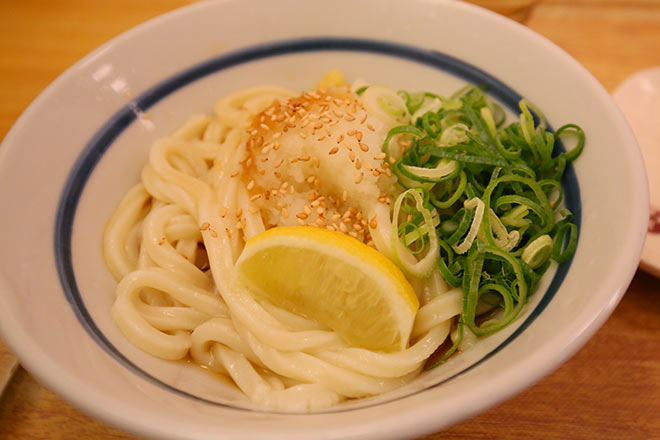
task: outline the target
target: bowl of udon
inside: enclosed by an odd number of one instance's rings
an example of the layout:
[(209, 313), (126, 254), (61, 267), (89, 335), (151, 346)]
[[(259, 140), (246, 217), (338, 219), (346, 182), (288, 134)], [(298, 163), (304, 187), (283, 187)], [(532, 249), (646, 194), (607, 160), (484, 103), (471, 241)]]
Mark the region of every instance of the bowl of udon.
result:
[(0, 203), (3, 207), (0, 285), (0, 334), (28, 371), (45, 385), (89, 415), (143, 437), (207, 439), (409, 438), (440, 430), (499, 403), (544, 377), (579, 349), (609, 316), (630, 282), (638, 262), (646, 229), (648, 198), (643, 164), (633, 135), (607, 93), (587, 71), (558, 47), (517, 23), (478, 7), (451, 1), (278, 2), (230, 0), (195, 4), (152, 20), (112, 40), (67, 70), (32, 103), (4, 139), (0, 153)]

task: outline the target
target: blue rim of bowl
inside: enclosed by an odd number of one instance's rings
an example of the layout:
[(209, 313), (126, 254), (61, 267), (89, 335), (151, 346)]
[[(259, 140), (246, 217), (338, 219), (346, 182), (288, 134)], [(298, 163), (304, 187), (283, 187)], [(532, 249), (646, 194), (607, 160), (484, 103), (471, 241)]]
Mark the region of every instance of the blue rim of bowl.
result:
[[(415, 62), (447, 72), (469, 83), (486, 87), (486, 92), (515, 113), (521, 96), (504, 83), (476, 67), (451, 56), (432, 50), (392, 42), (367, 39), (320, 37), (271, 42), (248, 47), (210, 59), (180, 72), (149, 89), (117, 112), (101, 127), (87, 144), (75, 162), (64, 186), (58, 205), (55, 222), (54, 247), (57, 272), (66, 297), (80, 323), (92, 339), (112, 357), (132, 372), (156, 385), (182, 396), (209, 404), (239, 410), (251, 410), (203, 398), (174, 387), (149, 374), (123, 355), (108, 339), (96, 325), (87, 309), (77, 284), (72, 259), (72, 236), (76, 210), (86, 184), (104, 154), (123, 131), (137, 119), (139, 112), (145, 111), (172, 93), (201, 78), (242, 64), (287, 54), (333, 51), (362, 52), (392, 57)], [(514, 332), (496, 347), (477, 361), (438, 383), (424, 389), (366, 406), (374, 406), (401, 399), (441, 385), (473, 369), (506, 347), (531, 325), (549, 304), (568, 272), (571, 260), (558, 266), (550, 285), (535, 308)], [(578, 181), (573, 167), (569, 164), (566, 169), (563, 182), (565, 206), (573, 212), (575, 222), (579, 228), (581, 221), (581, 207)], [(558, 142), (558, 151), (565, 151), (562, 143)], [(334, 413), (343, 409), (334, 409)]]

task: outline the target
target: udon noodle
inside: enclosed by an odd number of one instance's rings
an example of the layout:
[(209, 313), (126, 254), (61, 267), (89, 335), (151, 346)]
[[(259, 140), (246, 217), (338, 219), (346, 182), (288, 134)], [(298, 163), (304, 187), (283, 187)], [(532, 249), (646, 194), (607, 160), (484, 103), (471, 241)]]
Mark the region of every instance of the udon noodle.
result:
[[(453, 318), (462, 312), (462, 290), (449, 288), (436, 269), (427, 279), (410, 279), (421, 302), (406, 349), (390, 352), (372, 351), (348, 344), (333, 331), (312, 320), (275, 306), (232, 284), (232, 272), (246, 240), (270, 227), (302, 224), (341, 231), (391, 257), (392, 203), (400, 191), (380, 148), (389, 130), (400, 122), (396, 113), (387, 112), (388, 105), (372, 107), (368, 99), (343, 86), (301, 93), (274, 87), (260, 87), (239, 91), (217, 102), (214, 115), (193, 115), (177, 131), (153, 144), (139, 182), (126, 194), (107, 226), (102, 244), (108, 269), (119, 282), (111, 315), (122, 333), (137, 347), (161, 359), (177, 360), (189, 357), (197, 364), (228, 377), (249, 400), (263, 407), (289, 411), (305, 411), (325, 408), (343, 401), (386, 393), (419, 375), (426, 361), (451, 334)], [(384, 99), (397, 100), (394, 94)]]

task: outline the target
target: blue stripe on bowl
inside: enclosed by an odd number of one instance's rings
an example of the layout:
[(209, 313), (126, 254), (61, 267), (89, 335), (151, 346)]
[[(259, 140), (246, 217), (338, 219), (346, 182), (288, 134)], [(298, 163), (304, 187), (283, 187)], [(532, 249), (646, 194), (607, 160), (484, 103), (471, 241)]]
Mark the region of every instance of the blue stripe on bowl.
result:
[[(77, 285), (72, 260), (72, 236), (75, 214), (81, 195), (90, 176), (104, 154), (114, 141), (136, 118), (136, 109), (145, 111), (165, 97), (196, 80), (211, 74), (249, 62), (281, 55), (310, 52), (333, 51), (363, 52), (399, 58), (423, 64), (447, 72), (473, 84), (485, 86), (489, 94), (515, 113), (521, 96), (502, 82), (476, 67), (453, 57), (436, 51), (390, 42), (349, 38), (311, 38), (266, 43), (246, 48), (213, 58), (183, 71), (169, 78), (145, 92), (110, 118), (89, 141), (74, 164), (63, 189), (56, 214), (54, 240), (54, 250), (58, 275), (66, 297), (83, 328), (111, 356), (137, 375), (165, 389), (188, 398), (214, 405), (243, 410), (199, 397), (178, 389), (152, 376), (129, 360), (108, 340), (95, 323), (85, 305)], [(434, 386), (439, 386), (476, 367), (506, 347), (531, 325), (547, 306), (555, 295), (570, 268), (570, 261), (559, 266), (548, 289), (534, 310), (508, 338), (477, 362)], [(564, 177), (565, 204), (574, 214), (577, 226), (581, 223), (580, 195), (576, 174), (569, 164)], [(559, 149), (565, 151), (560, 142)]]

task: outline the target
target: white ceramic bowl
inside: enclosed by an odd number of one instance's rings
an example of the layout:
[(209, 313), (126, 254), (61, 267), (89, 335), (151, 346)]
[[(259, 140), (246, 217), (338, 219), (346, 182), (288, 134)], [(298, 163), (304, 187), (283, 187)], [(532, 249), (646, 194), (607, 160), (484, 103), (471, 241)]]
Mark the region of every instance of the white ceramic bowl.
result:
[[(412, 0), (404, 2), (379, 0), (320, 2), (285, 0), (275, 2), (230, 0), (195, 4), (146, 23), (104, 45), (68, 70), (41, 94), (15, 124), (0, 148), (0, 237), (0, 331), (7, 344), (36, 378), (90, 415), (131, 432), (153, 438), (379, 439), (412, 437), (435, 431), (475, 414), (515, 394), (555, 369), (581, 346), (605, 321), (626, 289), (637, 266), (648, 219), (648, 197), (643, 165), (633, 135), (607, 93), (585, 69), (554, 45), (523, 26), (484, 10), (457, 2)], [(109, 314), (115, 284), (103, 266), (100, 248), (103, 225), (123, 193), (137, 180), (151, 141), (173, 130), (188, 114), (211, 110), (215, 100), (239, 88), (267, 83), (307, 90), (331, 68), (339, 68), (348, 76), (403, 89), (450, 93), (466, 81), (489, 84), (493, 96), (511, 109), (521, 94), (540, 106), (554, 127), (570, 122), (579, 124), (587, 134), (587, 147), (566, 180), (567, 201), (582, 225), (579, 246), (573, 261), (547, 276), (522, 316), (511, 326), (394, 393), (320, 414), (288, 415), (233, 408), (208, 380), (184, 365), (155, 360), (129, 344), (112, 324)]]

